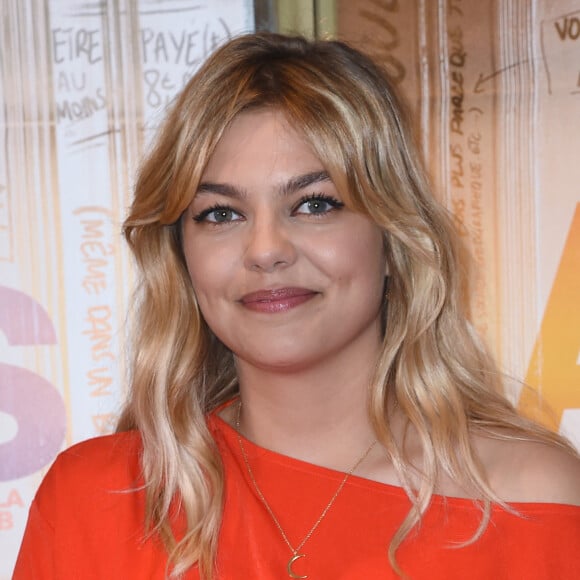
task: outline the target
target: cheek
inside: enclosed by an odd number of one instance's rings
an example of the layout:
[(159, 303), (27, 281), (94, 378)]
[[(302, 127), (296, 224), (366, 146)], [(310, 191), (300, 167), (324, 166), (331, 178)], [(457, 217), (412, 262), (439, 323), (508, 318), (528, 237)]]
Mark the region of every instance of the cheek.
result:
[(222, 290), (226, 289), (233, 272), (235, 264), (240, 261), (225, 248), (218, 246), (214, 244), (211, 248), (198, 245), (190, 244), (184, 248), (187, 266), (194, 290), (198, 296), (205, 294), (213, 294), (218, 290)]
[(314, 248), (321, 266), (336, 278), (358, 280), (362, 282), (376, 280), (383, 281), (385, 274), (386, 258), (380, 233), (364, 231), (353, 232), (348, 235), (335, 237), (331, 242)]

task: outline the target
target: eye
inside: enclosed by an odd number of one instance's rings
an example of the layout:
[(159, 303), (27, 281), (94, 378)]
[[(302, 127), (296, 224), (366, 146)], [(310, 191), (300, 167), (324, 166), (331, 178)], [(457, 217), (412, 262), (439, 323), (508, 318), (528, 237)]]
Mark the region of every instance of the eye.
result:
[(316, 215), (323, 215), (335, 210), (340, 209), (344, 207), (344, 203), (333, 197), (322, 194), (313, 194), (300, 200), (296, 206), (293, 213), (297, 214)]
[(231, 207), (218, 205), (219, 206), (214, 206), (202, 211), (193, 218), (195, 222), (201, 223), (205, 222), (215, 224), (220, 224), (238, 221), (242, 216), (233, 209)]

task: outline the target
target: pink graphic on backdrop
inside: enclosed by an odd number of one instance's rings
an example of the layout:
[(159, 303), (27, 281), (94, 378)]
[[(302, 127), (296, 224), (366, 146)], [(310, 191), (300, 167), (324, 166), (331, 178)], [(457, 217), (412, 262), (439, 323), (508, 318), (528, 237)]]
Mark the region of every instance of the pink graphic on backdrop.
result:
[[(6, 481), (30, 475), (48, 464), (58, 452), (62, 444), (66, 428), (66, 412), (64, 403), (59, 392), (49, 381), (29, 370), (8, 364), (0, 364), (0, 411), (9, 414), (16, 420), (18, 428), (16, 436), (11, 440), (0, 445), (0, 481)], [(44, 309), (31, 297), (19, 291), (0, 286), (0, 330), (5, 334), (10, 345), (17, 346), (48, 344), (56, 344), (56, 334), (50, 318)]]
[(56, 337), (54, 327), (47, 313), (34, 299), (20, 291), (6, 287), (0, 286), (0, 330), (6, 335), (9, 344), (16, 346), (23, 345), (56, 344)]
[(0, 482), (19, 478), (34, 473), (52, 461), (62, 445), (66, 428), (66, 412), (64, 403), (58, 391), (44, 378), (28, 370), (10, 365), (0, 364), (0, 411), (12, 415), (18, 423), (18, 431), (16, 437), (0, 446)]

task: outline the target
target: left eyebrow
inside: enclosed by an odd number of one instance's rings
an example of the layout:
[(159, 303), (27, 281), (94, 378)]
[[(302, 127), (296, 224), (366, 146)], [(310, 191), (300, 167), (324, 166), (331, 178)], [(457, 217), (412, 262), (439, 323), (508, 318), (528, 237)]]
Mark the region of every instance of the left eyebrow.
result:
[(326, 182), (330, 182), (331, 180), (327, 171), (322, 170), (308, 173), (294, 177), (280, 186), (280, 194), (283, 196), (287, 196), (292, 194), (315, 183)]

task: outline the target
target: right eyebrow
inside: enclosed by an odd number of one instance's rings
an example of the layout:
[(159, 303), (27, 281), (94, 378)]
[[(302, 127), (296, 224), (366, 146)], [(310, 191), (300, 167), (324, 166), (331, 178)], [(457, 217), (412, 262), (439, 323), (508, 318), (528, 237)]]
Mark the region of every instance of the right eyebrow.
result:
[(197, 190), (197, 194), (210, 193), (216, 193), (228, 197), (236, 199), (242, 199), (246, 197), (245, 191), (229, 184), (209, 182), (201, 182)]

